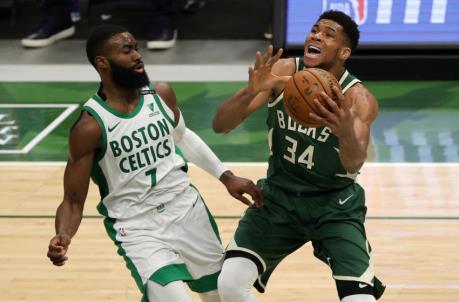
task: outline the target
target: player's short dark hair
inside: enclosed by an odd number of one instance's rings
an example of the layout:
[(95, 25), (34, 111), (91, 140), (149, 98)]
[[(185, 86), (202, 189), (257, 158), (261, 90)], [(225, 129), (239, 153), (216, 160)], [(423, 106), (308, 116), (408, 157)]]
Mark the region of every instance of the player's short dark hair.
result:
[(342, 26), (344, 32), (347, 36), (350, 45), (351, 51), (354, 51), (358, 45), (360, 36), (360, 32), (358, 26), (352, 18), (346, 14), (340, 11), (332, 10), (328, 10), (321, 14), (318, 20), (324, 19), (331, 20), (337, 23)]
[(94, 29), (87, 40), (86, 45), (86, 51), (87, 57), (90, 63), (95, 67), (96, 67), (95, 61), (95, 57), (100, 54), (105, 44), (110, 38), (119, 33), (128, 32), (128, 31), (125, 27), (117, 25), (101, 25)]

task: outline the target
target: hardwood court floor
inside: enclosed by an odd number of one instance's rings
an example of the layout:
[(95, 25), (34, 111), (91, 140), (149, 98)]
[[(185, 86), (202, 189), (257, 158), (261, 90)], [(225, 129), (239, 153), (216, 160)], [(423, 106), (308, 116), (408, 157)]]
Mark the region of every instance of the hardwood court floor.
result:
[[(93, 301), (114, 301), (118, 302), (139, 301), (140, 295), (121, 258), (116, 253), (115, 247), (105, 234), (101, 219), (97, 217), (95, 205), (98, 201), (97, 191), (92, 185), (87, 201), (84, 218), (78, 233), (74, 238), (68, 254), (70, 259), (64, 267), (53, 267), (45, 256), (48, 242), (54, 231), (52, 216), (61, 198), (63, 165), (54, 165), (0, 164), (0, 301), (66, 301), (70, 302)], [(367, 190), (368, 219), (366, 224), (368, 235), (374, 249), (374, 262), (377, 274), (389, 286), (381, 301), (459, 301), (459, 192), (455, 179), (459, 172), (459, 165), (382, 165), (374, 164), (365, 166), (359, 179)], [(297, 301), (338, 301), (328, 267), (313, 257), (309, 243), (287, 258), (274, 273), (269, 283), (267, 293), (259, 296), (260, 302)], [(224, 245), (228, 242), (237, 222), (234, 216), (240, 215), (244, 207), (227, 195), (220, 184), (192, 166), (190, 173), (194, 183), (200, 190), (217, 219)], [(230, 166), (238, 174), (255, 179), (265, 174), (265, 166)]]

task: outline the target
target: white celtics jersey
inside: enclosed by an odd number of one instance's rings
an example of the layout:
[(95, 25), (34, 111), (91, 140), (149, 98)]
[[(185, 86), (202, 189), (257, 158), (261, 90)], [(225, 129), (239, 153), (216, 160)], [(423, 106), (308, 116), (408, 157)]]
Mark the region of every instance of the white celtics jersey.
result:
[(98, 207), (99, 212), (104, 216), (117, 219), (132, 217), (148, 211), (174, 199), (174, 197), (190, 185), (190, 181), (186, 171), (187, 167), (184, 159), (179, 150), (175, 145), (172, 136), (174, 125), (171, 111), (154, 91), (146, 87), (141, 92), (140, 100), (134, 111), (128, 114), (119, 112), (113, 109), (96, 94), (84, 104), (84, 109), (96, 119), (102, 130), (102, 143), (101, 148), (95, 158), (92, 170), (92, 179), (99, 187), (100, 194), (102, 199)]

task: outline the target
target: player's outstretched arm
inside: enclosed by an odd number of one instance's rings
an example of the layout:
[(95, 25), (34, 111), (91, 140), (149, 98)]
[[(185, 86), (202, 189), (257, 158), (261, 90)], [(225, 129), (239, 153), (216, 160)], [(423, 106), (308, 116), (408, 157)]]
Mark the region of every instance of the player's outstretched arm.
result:
[(180, 149), (186, 158), (200, 168), (204, 170), (221, 181), (225, 186), (230, 194), (235, 198), (248, 205), (253, 204), (242, 194), (249, 194), (257, 206), (262, 206), (263, 202), (263, 198), (261, 190), (250, 180), (235, 176), (218, 158), (215, 154), (199, 136), (190, 129), (186, 127), (184, 119), (178, 107), (175, 94), (170, 86), (165, 83), (160, 83), (155, 85), (156, 89), (158, 93), (172, 111), (174, 115), (175, 125), (173, 132), (174, 142)]
[(278, 85), (283, 85), (291, 76), (280, 76), (285, 73), (284, 63), (280, 59), (282, 52), (282, 48), (273, 56), (273, 46), (270, 45), (265, 53), (257, 52), (256, 55), (255, 65), (248, 70), (249, 76), (248, 84), (225, 101), (220, 105), (213, 120), (212, 126), (215, 132), (229, 132), (240, 124), (246, 117), (259, 108), (268, 100), (274, 88)]
[(95, 151), (100, 142), (100, 129), (94, 119), (84, 112), (80, 117), (80, 119), (74, 126), (71, 131), (69, 139), (69, 154), (64, 176), (64, 195), (63, 200), (57, 209), (55, 223), (55, 228), (56, 234), (50, 241), (47, 255), (53, 264), (57, 266), (63, 266), (68, 259), (66, 255), (71, 239), (77, 231), (82, 218), (83, 209), (88, 190), (90, 178), (90, 174)]

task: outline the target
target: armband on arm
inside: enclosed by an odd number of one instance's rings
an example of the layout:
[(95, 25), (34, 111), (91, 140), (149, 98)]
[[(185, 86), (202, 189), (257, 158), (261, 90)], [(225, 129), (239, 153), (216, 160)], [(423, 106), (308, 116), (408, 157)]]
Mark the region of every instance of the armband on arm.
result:
[(224, 172), (229, 170), (218, 158), (215, 154), (199, 136), (191, 130), (186, 127), (182, 113), (178, 123), (173, 132), (174, 143), (177, 145), (188, 160), (218, 179)]

